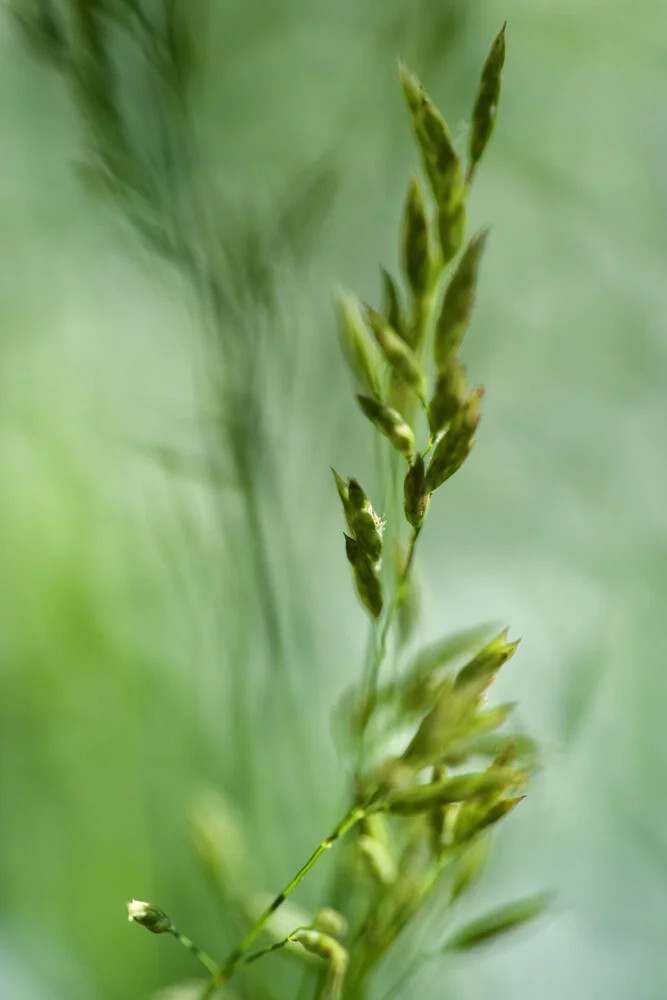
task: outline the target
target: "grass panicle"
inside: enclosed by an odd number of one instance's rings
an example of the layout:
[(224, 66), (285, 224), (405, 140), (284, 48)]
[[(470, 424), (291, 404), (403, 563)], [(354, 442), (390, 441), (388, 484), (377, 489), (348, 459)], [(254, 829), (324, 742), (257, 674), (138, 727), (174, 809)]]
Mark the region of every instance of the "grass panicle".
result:
[[(370, 642), (365, 667), (341, 714), (353, 771), (348, 808), (275, 898), (256, 891), (252, 861), (234, 817), (221, 800), (202, 802), (192, 816), (193, 839), (202, 864), (224, 904), (242, 928), (239, 941), (221, 963), (209, 957), (177, 929), (164, 911), (140, 900), (128, 903), (128, 918), (154, 934), (171, 934), (206, 969), (209, 979), (200, 997), (210, 998), (246, 967), (282, 954), (300, 962), (314, 998), (363, 1000), (381, 961), (434, 897), (450, 907), (483, 875), (494, 829), (523, 802), (537, 756), (529, 736), (505, 729), (514, 705), (488, 705), (488, 690), (499, 670), (514, 656), (518, 643), (485, 627), (452, 636), (405, 656), (405, 645), (419, 627), (415, 562), (424, 526), (433, 509), (432, 496), (462, 469), (473, 447), (482, 414), (482, 388), (469, 389), (459, 351), (471, 320), (487, 232), (465, 239), (470, 187), (495, 128), (505, 52), (504, 25), (484, 64), (472, 114), (467, 164), (436, 104), (408, 68), (400, 64), (400, 80), (424, 175), (409, 178), (399, 239), (402, 281), (383, 269), (381, 306), (363, 305), (350, 291), (335, 294), (342, 347), (354, 379), (357, 402), (392, 471), (387, 523), (362, 486), (372, 480), (369, 469), (357, 478), (333, 473), (344, 519), (344, 547), (359, 600), (370, 618)], [(67, 79), (86, 131), (88, 156), (82, 172), (89, 184), (114, 199), (143, 241), (186, 274), (199, 292), (222, 355), (230, 367), (254, 363), (253, 346), (235, 344), (228, 337), (229, 290), (221, 281), (224, 247), (213, 247), (192, 180), (196, 159), (187, 105), (195, 80), (199, 4), (157, 0), (153, 5), (113, 0), (11, 0), (10, 6), (25, 39)], [(431, 929), (441, 943), (407, 963), (402, 985), (422, 961), (479, 947), (523, 925), (543, 913), (549, 899), (542, 894), (507, 905), (443, 936), (440, 925)], [(127, 95), (114, 38), (132, 38), (143, 76), (157, 101), (150, 109), (155, 135), (141, 135), (126, 112)], [(290, 898), (324, 854), (343, 841), (334, 885), (314, 917), (294, 909)], [(238, 436), (230, 442), (260, 537), (256, 484), (248, 457), (257, 452)], [(162, 184), (155, 184), (154, 163), (160, 163)], [(382, 559), (390, 539), (391, 558)], [(250, 423), (231, 419), (237, 429)]]

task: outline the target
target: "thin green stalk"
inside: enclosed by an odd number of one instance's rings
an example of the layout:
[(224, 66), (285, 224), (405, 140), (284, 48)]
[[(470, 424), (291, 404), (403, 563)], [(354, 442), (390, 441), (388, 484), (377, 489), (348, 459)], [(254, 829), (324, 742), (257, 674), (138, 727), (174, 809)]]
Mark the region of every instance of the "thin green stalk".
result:
[[(363, 699), (364, 711), (370, 716), (376, 704), (379, 673), (386, 658), (388, 638), (396, 611), (408, 580), (414, 559), (416, 544), (421, 531), (421, 527), (413, 529), (409, 545), (407, 558), (402, 571), (398, 578), (393, 596), (386, 613), (384, 621), (378, 633), (377, 623), (373, 622), (373, 630), (377, 638), (375, 646), (375, 654), (370, 663), (364, 687), (365, 694)], [(355, 773), (357, 778), (362, 771), (366, 742), (366, 728), (364, 728), (359, 744)]]
[(369, 694), (373, 700), (376, 696), (379, 672), (386, 656), (388, 637), (396, 610), (408, 580), (412, 566), (417, 541), (421, 532), (421, 528), (414, 528), (411, 536), (405, 565), (398, 579), (394, 593), (379, 634), (375, 657), (371, 665), (368, 684)]
[[(292, 942), (297, 931), (309, 929), (305, 927), (298, 927), (286, 937), (280, 941), (265, 947), (247, 956), (241, 958), (228, 970), (228, 974), (231, 975), (240, 968), (251, 964), (264, 956), (282, 949)], [(220, 966), (216, 970), (217, 975), (220, 971)]]
[(193, 942), (174, 927), (172, 926), (169, 931), (180, 943), (184, 947), (193, 954), (196, 959), (206, 968), (209, 973), (214, 976), (220, 973), (221, 967), (208, 955), (196, 946)]
[(366, 815), (367, 806), (354, 806), (336, 826), (330, 835), (321, 842), (310, 857), (286, 886), (275, 898), (247, 933), (238, 946), (229, 956), (222, 967), (218, 971), (202, 996), (202, 1000), (212, 996), (216, 989), (229, 979), (238, 966), (243, 955), (265, 927), (271, 917), (287, 899), (326, 851)]

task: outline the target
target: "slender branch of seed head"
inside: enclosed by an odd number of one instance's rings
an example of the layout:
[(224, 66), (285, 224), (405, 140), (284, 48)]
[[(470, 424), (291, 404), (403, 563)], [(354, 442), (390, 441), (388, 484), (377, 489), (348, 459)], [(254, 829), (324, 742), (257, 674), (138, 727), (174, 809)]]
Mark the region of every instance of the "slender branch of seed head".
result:
[[(374, 633), (377, 637), (374, 657), (370, 663), (364, 687), (365, 692), (364, 703), (365, 712), (371, 710), (375, 706), (379, 673), (386, 658), (388, 638), (396, 611), (409, 577), (413, 561), (417, 541), (421, 530), (421, 526), (414, 529), (410, 540), (407, 558), (402, 571), (397, 581), (395, 591), (386, 613), (381, 629), (374, 622)], [(360, 738), (355, 769), (355, 775), (359, 775), (362, 769), (365, 746), (365, 729)]]
[(212, 976), (218, 975), (221, 970), (221, 966), (208, 955), (200, 949), (188, 938), (179, 931), (176, 927), (172, 926), (169, 931), (179, 942), (185, 948), (192, 953), (195, 958), (201, 963)]
[[(282, 940), (267, 946), (247, 956), (240, 958), (236, 964), (228, 970), (229, 976), (240, 968), (251, 964), (264, 956), (282, 949), (293, 942), (295, 934), (299, 931), (310, 929), (305, 927), (298, 927)], [(216, 974), (222, 970), (218, 967)]]
[(378, 644), (375, 658), (373, 662), (369, 680), (369, 690), (372, 698), (375, 694), (379, 672), (386, 656), (387, 643), (396, 610), (408, 580), (414, 558), (416, 544), (422, 527), (414, 529), (410, 540), (406, 562), (400, 575), (379, 636)]
[(422, 458), (425, 460), (434, 446), (436, 439), (431, 435), (429, 438), (428, 444), (426, 448), (422, 454)]
[(330, 835), (321, 842), (313, 853), (292, 879), (265, 910), (216, 974), (202, 996), (201, 1000), (207, 1000), (221, 984), (227, 981), (242, 962), (244, 954), (259, 935), (271, 917), (280, 907), (327, 850), (366, 815), (367, 806), (357, 806), (350, 810), (336, 826)]

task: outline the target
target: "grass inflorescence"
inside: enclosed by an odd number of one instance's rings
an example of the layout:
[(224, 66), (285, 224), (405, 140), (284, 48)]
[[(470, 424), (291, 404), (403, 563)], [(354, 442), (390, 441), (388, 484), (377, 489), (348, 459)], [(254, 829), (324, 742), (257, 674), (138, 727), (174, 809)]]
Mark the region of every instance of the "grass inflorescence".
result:
[[(437, 894), (454, 906), (483, 873), (493, 829), (523, 801), (536, 756), (530, 738), (504, 729), (514, 705), (487, 706), (487, 691), (501, 668), (514, 656), (518, 645), (505, 630), (491, 637), (474, 630), (419, 650), (390, 683), (382, 677), (392, 634), (401, 627), (401, 611), (409, 601), (418, 542), (435, 494), (462, 468), (473, 446), (481, 418), (483, 389), (469, 384), (459, 352), (471, 318), (487, 232), (466, 239), (467, 197), (495, 125), (505, 51), (505, 27), (492, 44), (474, 105), (467, 163), (458, 154), (444, 119), (416, 77), (401, 64), (400, 79), (427, 184), (415, 175), (410, 179), (401, 228), (402, 283), (383, 269), (383, 304), (377, 310), (344, 289), (335, 294), (343, 350), (359, 390), (355, 397), (362, 414), (405, 466), (400, 476), (407, 541), (388, 573), (383, 566), (385, 525), (358, 477), (345, 478), (332, 469), (345, 523), (344, 549), (357, 595), (372, 624), (372, 649), (358, 686), (346, 698), (342, 713), (354, 759), (354, 782), (349, 809), (278, 895), (254, 916), (244, 936), (212, 975), (201, 996), (205, 1000), (258, 957), (298, 944), (328, 970), (316, 978), (316, 994), (329, 998), (364, 998), (382, 959)], [(329, 905), (327, 922), (316, 917), (282, 936), (272, 929), (272, 922), (320, 858), (345, 837), (333, 892), (344, 915)], [(547, 898), (537, 895), (502, 907), (444, 936), (434, 928), (435, 947), (419, 956), (419, 963), (454, 950), (467, 950), (522, 925), (543, 911)], [(276, 939), (259, 951), (252, 951), (258, 937), (268, 934)], [(404, 733), (402, 752), (392, 749)]]
[[(467, 157), (460, 156), (444, 118), (417, 78), (401, 63), (400, 81), (423, 172), (410, 178), (401, 221), (401, 280), (382, 269), (383, 303), (377, 309), (344, 289), (335, 295), (343, 351), (353, 376), (359, 413), (390, 453), (402, 497), (386, 524), (365, 487), (372, 476), (346, 477), (332, 471), (344, 518), (344, 550), (358, 598), (370, 621), (372, 643), (358, 684), (346, 696), (337, 717), (345, 729), (354, 773), (348, 808), (274, 899), (250, 890), (242, 836), (223, 799), (208, 799), (192, 812), (192, 830), (201, 862), (245, 932), (223, 961), (212, 959), (179, 931), (164, 910), (134, 899), (128, 906), (128, 918), (153, 933), (173, 935), (208, 972), (200, 1000), (211, 997), (248, 966), (277, 953), (298, 959), (321, 998), (363, 1000), (379, 966), (406, 929), (425, 915), (434, 897), (453, 907), (483, 873), (494, 828), (523, 801), (537, 755), (529, 737), (505, 729), (513, 705), (487, 705), (488, 688), (519, 646), (504, 630), (492, 636), (473, 629), (416, 651), (388, 681), (384, 669), (392, 644), (399, 656), (416, 623), (413, 593), (415, 558), (424, 523), (437, 505), (432, 498), (462, 469), (473, 447), (482, 414), (483, 388), (471, 384), (459, 354), (472, 314), (487, 232), (467, 236), (468, 196), (495, 127), (505, 54), (505, 29), (503, 25), (484, 64), (472, 114)], [(210, 265), (202, 229), (194, 242), (187, 235), (201, 205), (183, 202), (193, 155), (186, 108), (192, 80), (195, 3), (161, 0), (158, 24), (140, 3), (119, 0), (12, 0), (11, 6), (28, 40), (66, 76), (88, 129), (87, 181), (111, 195), (146, 242), (193, 280), (221, 331), (227, 316), (226, 291)], [(161, 159), (165, 186), (159, 190), (124, 113), (110, 32), (121, 32), (131, 23), (147, 71), (161, 96), (151, 160)], [(434, 945), (408, 964), (399, 984), (406, 982), (419, 963), (449, 952), (468, 950), (524, 924), (543, 911), (547, 898), (539, 894), (495, 910), (447, 935), (432, 926)], [(331, 895), (314, 915), (295, 908), (290, 897), (322, 856), (343, 840)], [(388, 538), (401, 540), (399, 552), (387, 558)], [(248, 454), (243, 441), (235, 441), (240, 456)]]

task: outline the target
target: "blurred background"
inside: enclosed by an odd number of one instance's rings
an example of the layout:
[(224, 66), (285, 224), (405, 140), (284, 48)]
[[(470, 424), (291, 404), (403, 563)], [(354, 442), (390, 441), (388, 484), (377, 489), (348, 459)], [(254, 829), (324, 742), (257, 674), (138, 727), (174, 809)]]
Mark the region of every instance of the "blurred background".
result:
[[(399, 220), (408, 176), (418, 163), (396, 77), (398, 55), (420, 75), (459, 140), (464, 140), (481, 64), (502, 21), (508, 19), (508, 55), (498, 128), (473, 192), (472, 227), (492, 224), (477, 308), (464, 350), (471, 378), (486, 385), (484, 419), (472, 459), (436, 501), (417, 555), (424, 641), (484, 620), (506, 622), (524, 642), (500, 684), (543, 747), (544, 767), (528, 799), (500, 832), (490, 872), (461, 910), (472, 916), (494, 903), (546, 887), (556, 892), (554, 913), (533, 930), (474, 958), (442, 959), (401, 994), (432, 997), (663, 999), (667, 991), (667, 786), (663, 764), (667, 749), (664, 599), (667, 592), (667, 6), (659, 0), (337, 0), (228, 0), (210, 5), (196, 44), (195, 162), (203, 215), (222, 248), (213, 292), (193, 283), (137, 236), (120, 212), (81, 183), (86, 133), (63, 79), (28, 50), (4, 10), (0, 16), (0, 806), (0, 993), (15, 1000), (137, 1000), (198, 973), (177, 943), (150, 937), (125, 921), (125, 903), (132, 897), (154, 901), (205, 949), (221, 956), (237, 930), (220, 911), (195, 856), (189, 830), (192, 802), (207, 787), (222, 791), (239, 813), (255, 882), (276, 892), (340, 813), (347, 788), (331, 732), (331, 709), (358, 672), (367, 632), (343, 556), (340, 510), (328, 467), (356, 476), (371, 464), (371, 431), (357, 411), (337, 340), (330, 288), (340, 282), (377, 304), (380, 263), (396, 269)], [(272, 959), (259, 966), (244, 996), (263, 996), (267, 982), (296, 997), (293, 973)], [(130, 75), (124, 80), (140, 131), (152, 129), (150, 95)], [(331, 867), (329, 857), (299, 891), (299, 903), (315, 905)], [(215, 331), (200, 300), (222, 288)], [(164, 187), (162, 204), (177, 212), (181, 190)]]

